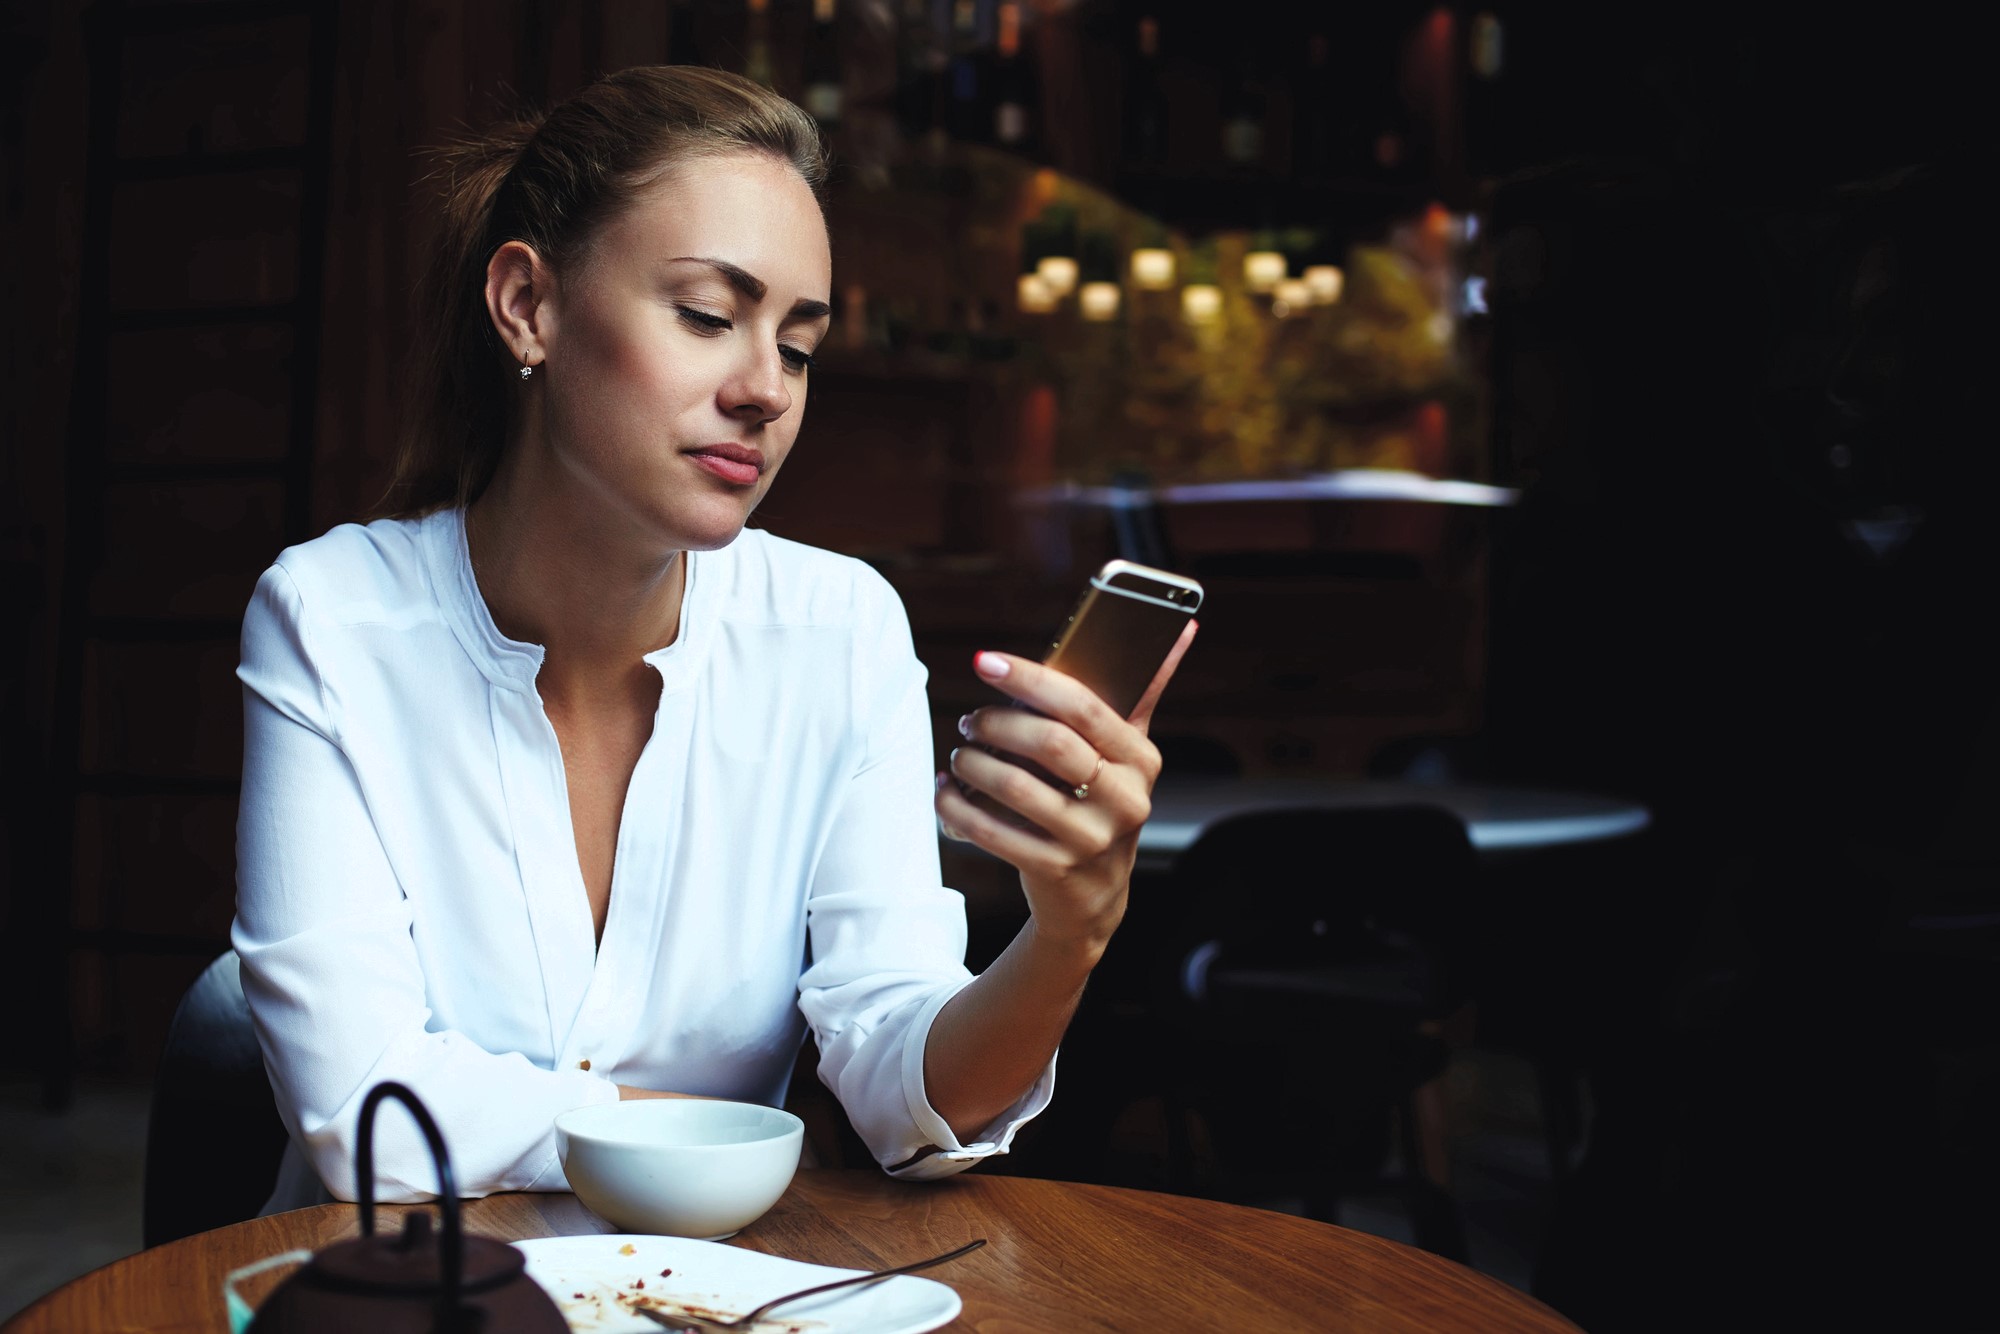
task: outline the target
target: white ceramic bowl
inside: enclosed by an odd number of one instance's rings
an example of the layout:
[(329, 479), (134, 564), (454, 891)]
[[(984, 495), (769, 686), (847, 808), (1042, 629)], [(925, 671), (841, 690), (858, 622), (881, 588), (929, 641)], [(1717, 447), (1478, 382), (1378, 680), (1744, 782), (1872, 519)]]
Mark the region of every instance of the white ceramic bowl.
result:
[(600, 1104), (563, 1113), (555, 1121), (559, 1152), (570, 1187), (588, 1208), (624, 1231), (714, 1240), (730, 1236), (765, 1213), (787, 1189), (800, 1162), (804, 1123), (791, 1113), (757, 1104), (693, 1099), (658, 1099)]

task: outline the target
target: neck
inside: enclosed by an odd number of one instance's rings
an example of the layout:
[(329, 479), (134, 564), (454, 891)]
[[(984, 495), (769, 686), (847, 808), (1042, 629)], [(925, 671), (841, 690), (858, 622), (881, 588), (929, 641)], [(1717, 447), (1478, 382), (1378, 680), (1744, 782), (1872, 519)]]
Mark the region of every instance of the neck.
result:
[(688, 554), (649, 546), (622, 518), (562, 478), (526, 459), (530, 451), (512, 448), (486, 492), (467, 509), (467, 539), (476, 583), (498, 630), (511, 639), (544, 647), (544, 659), (537, 685), (546, 702), (569, 703), (619, 698), (622, 688), (652, 680), (642, 656), (674, 642), (679, 633)]

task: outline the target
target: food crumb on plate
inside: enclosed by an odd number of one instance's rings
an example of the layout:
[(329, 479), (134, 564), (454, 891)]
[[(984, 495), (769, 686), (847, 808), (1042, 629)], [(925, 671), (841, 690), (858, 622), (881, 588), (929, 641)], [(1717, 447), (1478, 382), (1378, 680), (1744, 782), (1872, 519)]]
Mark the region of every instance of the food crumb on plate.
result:
[(621, 1246), (618, 1253), (621, 1255), (631, 1255), (636, 1254), (636, 1248), (633, 1244), (628, 1242)]

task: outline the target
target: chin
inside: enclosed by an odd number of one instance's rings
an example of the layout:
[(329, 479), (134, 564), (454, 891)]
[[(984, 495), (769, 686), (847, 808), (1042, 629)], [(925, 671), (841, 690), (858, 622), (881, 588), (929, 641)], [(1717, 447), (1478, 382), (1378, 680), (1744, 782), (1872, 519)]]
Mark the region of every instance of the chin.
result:
[(741, 534), (755, 508), (732, 498), (726, 506), (713, 503), (714, 497), (710, 503), (701, 505), (691, 513), (685, 507), (677, 507), (674, 513), (659, 515), (659, 529), (664, 534), (671, 534), (670, 542), (677, 548), (692, 551), (720, 550), (733, 543)]
[(690, 539), (685, 545), (685, 550), (694, 551), (711, 551), (723, 549), (739, 538), (747, 524), (739, 523), (725, 532), (703, 535), (700, 540)]

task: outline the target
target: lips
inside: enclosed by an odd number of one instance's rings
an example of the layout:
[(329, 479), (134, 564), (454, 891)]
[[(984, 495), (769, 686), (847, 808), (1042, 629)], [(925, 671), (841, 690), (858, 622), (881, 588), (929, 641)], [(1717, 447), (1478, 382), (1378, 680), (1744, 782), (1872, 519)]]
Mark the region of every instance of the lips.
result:
[(695, 462), (722, 479), (736, 485), (753, 485), (760, 477), (765, 465), (763, 455), (757, 450), (748, 446), (732, 443), (721, 443), (686, 451)]

